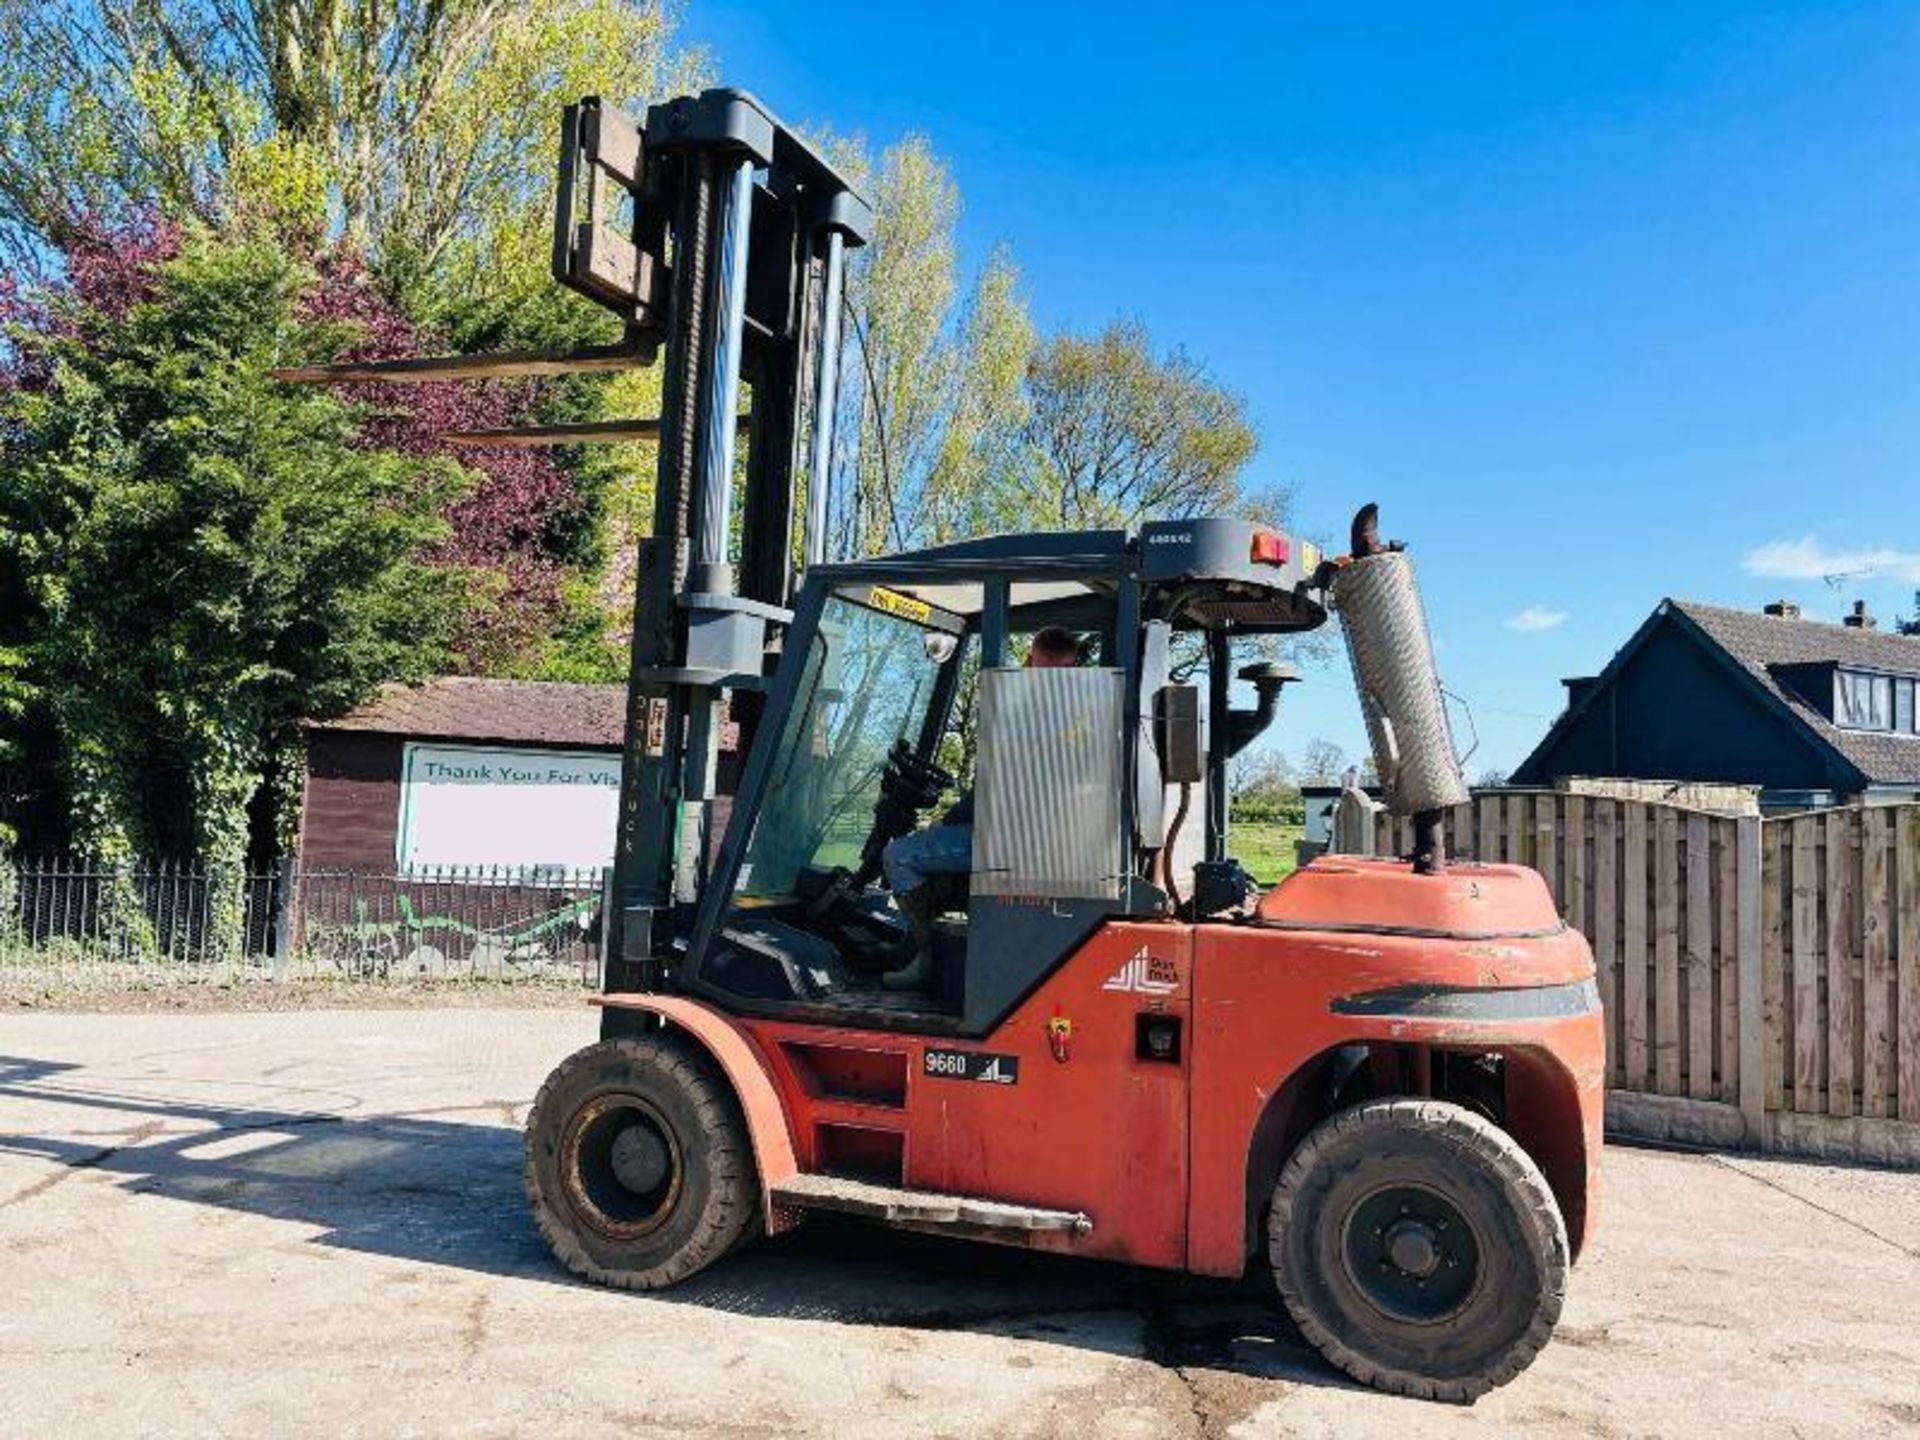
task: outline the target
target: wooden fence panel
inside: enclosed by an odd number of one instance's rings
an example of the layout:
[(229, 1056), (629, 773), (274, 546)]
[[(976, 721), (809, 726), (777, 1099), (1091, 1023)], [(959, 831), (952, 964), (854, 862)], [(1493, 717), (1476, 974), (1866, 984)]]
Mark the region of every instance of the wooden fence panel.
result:
[(1594, 950), (1598, 985), (1607, 1035), (1607, 1083), (1619, 1084), (1622, 1074), (1618, 940), (1620, 905), (1618, 879), (1618, 832), (1615, 801), (1602, 799), (1594, 801), (1594, 874), (1592, 922), (1589, 938)]
[[(1749, 1137), (1787, 1145), (1828, 1144), (1874, 1156), (1920, 1155), (1920, 1039), (1920, 806), (1849, 807), (1770, 820), (1733, 817), (1620, 797), (1501, 791), (1483, 793), (1451, 814), (1452, 849), (1460, 858), (1533, 865), (1542, 875), (1567, 923), (1589, 937), (1605, 1021), (1608, 1084), (1615, 1089), (1738, 1107)], [(1375, 833), (1382, 851), (1404, 850), (1403, 823), (1383, 816)], [(1853, 1127), (1808, 1130), (1807, 1122)]]
[[(1908, 1001), (1905, 966), (1920, 965), (1920, 935), (1907, 936), (1920, 895), (1920, 807), (1848, 807), (1764, 823), (1763, 856), (1767, 889), (1764, 1044), (1770, 1056), (1777, 1050), (1791, 1074), (1779, 1089), (1769, 1076), (1768, 1105), (1794, 1114), (1877, 1122), (1920, 1119), (1920, 1104), (1905, 1101), (1905, 1068), (1920, 1065), (1920, 1038), (1912, 1039), (1901, 1009)], [(1784, 905), (1784, 920), (1775, 916), (1774, 906)]]
[(1771, 823), (1761, 827), (1761, 906), (1765, 1095), (1767, 1110), (1784, 1109), (1791, 1084), (1791, 1067), (1787, 1062), (1791, 1013), (1787, 997), (1787, 966), (1788, 944), (1786, 936), (1787, 826)]
[(1621, 998), (1623, 1017), (1624, 1064), (1620, 1083), (1632, 1090), (1650, 1091), (1648, 1006), (1651, 952), (1648, 943), (1647, 866), (1647, 806), (1625, 801), (1621, 864), (1622, 881)]
[(1774, 1012), (1766, 990), (1767, 947), (1764, 926), (1765, 829), (1759, 816), (1738, 818), (1734, 826), (1734, 869), (1737, 985), (1728, 1025), (1736, 1031), (1737, 1064), (1734, 1078), (1727, 1082), (1737, 1096), (1746, 1140), (1751, 1144), (1765, 1144), (1770, 1066), (1764, 1017)]
[(1793, 1001), (1792, 1016), (1794, 1064), (1793, 1110), (1818, 1113), (1823, 1101), (1825, 1061), (1818, 972), (1815, 965), (1819, 946), (1821, 883), (1816, 867), (1823, 826), (1817, 816), (1802, 816), (1789, 822), (1791, 839), (1791, 936)]
[[(1740, 965), (1742, 944), (1739, 922), (1739, 878), (1738, 855), (1743, 832), (1738, 821), (1715, 823), (1714, 872), (1710, 887), (1716, 909), (1714, 918), (1716, 954), (1715, 981), (1718, 998), (1713, 1024), (1716, 1041), (1718, 1089), (1721, 1098), (1737, 1102), (1743, 1094), (1739, 1018), (1742, 993)], [(1749, 883), (1757, 883), (1757, 868)]]
[(1890, 930), (1893, 914), (1888, 857), (1888, 811), (1866, 811), (1860, 816), (1861, 846), (1860, 914), (1863, 988), (1860, 1015), (1861, 1051), (1861, 1116), (1868, 1118), (1885, 1118), (1891, 1114), (1893, 1037), (1891, 1007), (1894, 1000), (1891, 969)]
[(1565, 868), (1565, 890), (1561, 900), (1563, 913), (1569, 926), (1584, 933), (1589, 931), (1590, 898), (1589, 887), (1589, 860), (1591, 843), (1586, 818), (1587, 804), (1586, 797), (1575, 795), (1564, 798), (1562, 823), (1563, 829), (1562, 855)]
[(1685, 902), (1686, 1093), (1692, 1098), (1709, 1099), (1715, 1096), (1714, 1008), (1714, 925), (1716, 910), (1712, 895), (1714, 874), (1711, 857), (1711, 829), (1708, 815), (1696, 812), (1685, 818), (1686, 851)]
[(1852, 1001), (1851, 938), (1856, 910), (1855, 870), (1850, 862), (1853, 827), (1848, 812), (1833, 809), (1824, 813), (1826, 926), (1824, 935), (1827, 1033), (1827, 1114), (1848, 1117), (1854, 1110), (1854, 1069), (1852, 1061), (1856, 1024)]
[(1559, 862), (1562, 797), (1555, 794), (1542, 794), (1534, 798), (1533, 851), (1532, 863), (1543, 878), (1558, 910), (1564, 915), (1566, 906), (1566, 893)]
[(1897, 1119), (1920, 1123), (1920, 805), (1899, 808), (1895, 813), (1895, 869), (1897, 892), (1894, 938), (1894, 964), (1897, 988), (1896, 1025)]
[(1680, 949), (1678, 824), (1676, 812), (1665, 806), (1655, 811), (1653, 862), (1655, 903), (1654, 930), (1654, 1044), (1657, 1093), (1671, 1095), (1681, 1093), (1680, 986)]

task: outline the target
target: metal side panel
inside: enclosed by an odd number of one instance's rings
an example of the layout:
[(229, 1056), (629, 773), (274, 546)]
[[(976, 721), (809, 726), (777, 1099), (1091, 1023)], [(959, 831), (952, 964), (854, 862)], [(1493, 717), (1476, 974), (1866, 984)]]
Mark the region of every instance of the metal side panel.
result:
[(980, 747), (976, 773), (972, 890), (974, 894), (1080, 899), (1117, 899), (1125, 874), (1120, 786), (1122, 782), (1123, 671), (1103, 668), (985, 669), (980, 680)]

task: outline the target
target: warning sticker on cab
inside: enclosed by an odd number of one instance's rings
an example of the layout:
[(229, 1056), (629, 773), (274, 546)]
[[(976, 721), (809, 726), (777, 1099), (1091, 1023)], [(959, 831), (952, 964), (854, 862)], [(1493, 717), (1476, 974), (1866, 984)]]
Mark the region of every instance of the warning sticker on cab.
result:
[(1018, 1060), (1017, 1056), (928, 1048), (923, 1055), (923, 1072), (930, 1077), (1008, 1085), (1018, 1084)]
[(932, 616), (933, 607), (927, 603), (911, 596), (879, 586), (870, 588), (868, 602), (871, 607), (882, 612), (917, 623), (923, 623)]

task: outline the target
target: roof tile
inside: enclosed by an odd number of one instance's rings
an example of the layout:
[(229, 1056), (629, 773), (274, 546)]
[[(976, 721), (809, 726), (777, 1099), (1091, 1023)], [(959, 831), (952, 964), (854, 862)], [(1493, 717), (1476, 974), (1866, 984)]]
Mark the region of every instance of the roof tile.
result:
[(1673, 599), (1670, 606), (1695, 624), (1800, 720), (1876, 783), (1901, 785), (1920, 783), (1920, 736), (1839, 728), (1778, 679), (1770, 667), (1827, 662), (1920, 676), (1920, 638), (1799, 618), (1788, 618)]
[(314, 730), (371, 732), (426, 738), (619, 748), (623, 738), (626, 687), (619, 685), (504, 680), (469, 677), (438, 677), (417, 686), (389, 683), (373, 701), (339, 719), (311, 723)]

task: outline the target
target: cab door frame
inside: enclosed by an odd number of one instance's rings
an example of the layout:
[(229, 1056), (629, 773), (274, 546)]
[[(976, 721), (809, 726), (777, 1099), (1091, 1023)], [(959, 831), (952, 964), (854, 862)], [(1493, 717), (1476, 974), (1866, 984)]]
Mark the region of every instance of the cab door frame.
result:
[[(1130, 553), (1010, 556), (1005, 563), (905, 557), (818, 567), (803, 583), (736, 794), (723, 841), (695, 906), (678, 979), (680, 988), (702, 995), (728, 1011), (801, 1019), (807, 1007), (796, 1002), (744, 1001), (702, 981), (701, 970), (732, 907), (735, 885), (767, 790), (786, 721), (798, 697), (828, 596), (849, 586), (980, 583), (984, 600), (977, 620), (983, 667), (1006, 664), (1015, 584), (1053, 580), (1104, 581), (1116, 587), (1112, 653), (1124, 686), (1119, 784), (1123, 841), (1131, 847), (1136, 832), (1136, 797), (1132, 777), (1138, 766), (1141, 588)], [(1153, 908), (1135, 876), (1124, 876), (1117, 897), (1092, 899), (1094, 914), (1039, 938), (1045, 959), (1030, 983), (990, 1015), (969, 1016), (959, 1033), (984, 1035), (1063, 962), (1106, 917)], [(845, 1026), (882, 1018), (838, 1011), (830, 1023)], [(943, 699), (949, 710), (954, 698), (949, 690)]]

